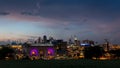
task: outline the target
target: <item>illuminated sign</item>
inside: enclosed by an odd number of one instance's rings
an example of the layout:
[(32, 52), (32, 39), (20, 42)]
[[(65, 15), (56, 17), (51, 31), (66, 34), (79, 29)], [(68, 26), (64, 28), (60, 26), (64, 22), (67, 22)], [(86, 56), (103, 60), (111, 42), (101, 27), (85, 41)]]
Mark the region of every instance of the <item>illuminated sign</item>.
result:
[(92, 46), (90, 44), (86, 43), (81, 43), (81, 46)]

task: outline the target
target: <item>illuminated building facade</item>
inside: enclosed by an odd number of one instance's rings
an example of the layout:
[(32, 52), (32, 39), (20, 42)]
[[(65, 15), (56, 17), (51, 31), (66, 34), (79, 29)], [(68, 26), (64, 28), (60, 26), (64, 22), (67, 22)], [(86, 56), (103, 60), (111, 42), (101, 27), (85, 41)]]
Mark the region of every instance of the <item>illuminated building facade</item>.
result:
[(51, 44), (31, 44), (27, 49), (27, 53), (31, 60), (38, 59), (45, 59), (50, 60), (48, 59), (53, 59), (55, 56), (56, 55), (54, 46)]
[(15, 52), (15, 59), (17, 60), (18, 59), (22, 59), (24, 56), (23, 50), (23, 46), (21, 45), (16, 45), (18, 44), (14, 45), (10, 45), (9, 47), (13, 49)]

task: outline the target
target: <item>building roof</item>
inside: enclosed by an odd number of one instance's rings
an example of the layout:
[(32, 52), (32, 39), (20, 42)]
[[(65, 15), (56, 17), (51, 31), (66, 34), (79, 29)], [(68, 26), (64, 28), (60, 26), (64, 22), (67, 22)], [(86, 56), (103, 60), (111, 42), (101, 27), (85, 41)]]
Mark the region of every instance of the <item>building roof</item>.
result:
[(53, 44), (43, 44), (37, 43), (39, 44), (31, 44), (31, 46), (53, 46)]

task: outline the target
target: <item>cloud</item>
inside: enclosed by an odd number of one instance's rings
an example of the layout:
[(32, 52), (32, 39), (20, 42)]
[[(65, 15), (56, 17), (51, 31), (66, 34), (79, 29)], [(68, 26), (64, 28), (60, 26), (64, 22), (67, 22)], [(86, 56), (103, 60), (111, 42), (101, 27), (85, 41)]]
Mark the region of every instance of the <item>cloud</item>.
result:
[(21, 12), (21, 15), (33, 15), (33, 13), (31, 12)]
[(33, 38), (34, 39), (40, 37), (38, 36), (34, 36), (30, 35), (18, 34), (17, 35), (28, 38)]
[(5, 16), (11, 14), (8, 12), (0, 12), (0, 16)]

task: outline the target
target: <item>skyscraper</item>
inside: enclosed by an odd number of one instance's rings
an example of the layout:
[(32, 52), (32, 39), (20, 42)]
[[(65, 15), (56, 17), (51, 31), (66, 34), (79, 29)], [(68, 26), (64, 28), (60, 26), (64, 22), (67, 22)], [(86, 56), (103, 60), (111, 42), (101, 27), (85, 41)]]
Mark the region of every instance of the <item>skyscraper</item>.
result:
[(47, 36), (45, 34), (43, 37), (43, 43), (47, 43)]
[(75, 45), (79, 46), (80, 44), (80, 40), (78, 40), (77, 36), (74, 36), (74, 45)]
[(38, 38), (38, 43), (41, 43), (41, 37)]

